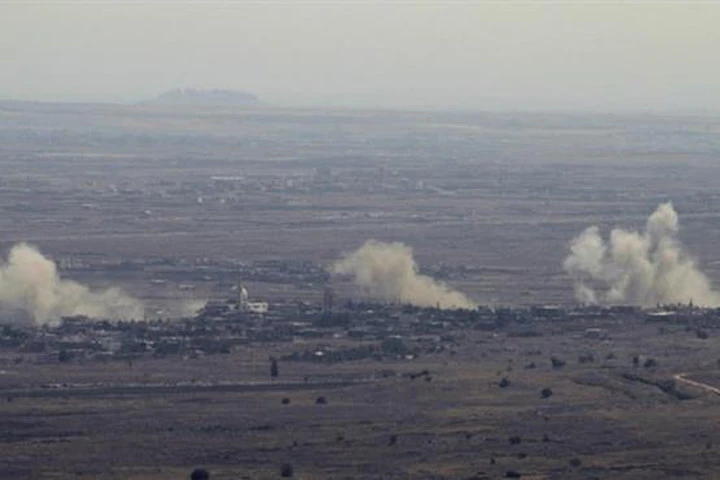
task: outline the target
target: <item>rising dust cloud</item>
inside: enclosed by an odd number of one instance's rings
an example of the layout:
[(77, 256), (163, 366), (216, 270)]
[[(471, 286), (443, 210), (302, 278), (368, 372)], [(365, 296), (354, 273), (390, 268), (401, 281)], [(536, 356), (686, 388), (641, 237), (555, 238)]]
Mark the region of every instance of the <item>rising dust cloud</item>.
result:
[(23, 311), (37, 324), (44, 324), (59, 320), (63, 316), (83, 315), (94, 318), (105, 319), (139, 319), (143, 317), (143, 306), (141, 302), (129, 296), (116, 287), (101, 291), (92, 291), (86, 286), (70, 280), (61, 279), (58, 274), (56, 264), (42, 255), (37, 249), (26, 244), (18, 244), (12, 248), (5, 263), (0, 263), (0, 309)]
[(347, 255), (332, 266), (333, 273), (351, 276), (356, 286), (360, 288), (365, 295), (377, 300), (406, 303), (422, 307), (459, 308), (475, 308), (476, 304), (470, 301), (465, 295), (452, 289), (444, 283), (418, 273), (418, 266), (413, 257), (412, 248), (398, 242), (389, 243), (369, 240), (354, 252)]
[(713, 291), (709, 280), (697, 267), (676, 237), (679, 229), (678, 216), (671, 203), (665, 203), (660, 205), (648, 219), (644, 233), (615, 229), (611, 232), (608, 244), (603, 240), (596, 226), (590, 227), (572, 241), (570, 248), (571, 254), (564, 260), (564, 269), (575, 279), (576, 300), (585, 303), (630, 304), (644, 306), (653, 306), (657, 304), (687, 303), (692, 300), (696, 305), (711, 306), (720, 306), (720, 293)]

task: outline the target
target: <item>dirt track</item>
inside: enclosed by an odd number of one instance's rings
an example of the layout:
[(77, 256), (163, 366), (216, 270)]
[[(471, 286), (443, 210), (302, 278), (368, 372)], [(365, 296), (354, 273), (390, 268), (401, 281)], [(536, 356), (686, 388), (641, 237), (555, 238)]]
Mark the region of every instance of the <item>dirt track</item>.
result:
[(708, 391), (717, 395), (720, 395), (720, 389), (707, 384), (685, 378), (689, 374), (685, 373), (681, 373), (673, 376), (673, 378), (677, 381), (700, 388), (706, 391)]

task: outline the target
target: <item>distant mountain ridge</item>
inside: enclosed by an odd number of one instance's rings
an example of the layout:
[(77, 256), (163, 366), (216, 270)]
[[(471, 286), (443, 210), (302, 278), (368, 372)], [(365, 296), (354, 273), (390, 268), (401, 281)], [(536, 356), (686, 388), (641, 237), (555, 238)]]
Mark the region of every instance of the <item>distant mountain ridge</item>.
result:
[(175, 89), (163, 93), (146, 103), (161, 105), (194, 105), (217, 106), (260, 106), (262, 103), (256, 95), (248, 92), (234, 90), (220, 89)]

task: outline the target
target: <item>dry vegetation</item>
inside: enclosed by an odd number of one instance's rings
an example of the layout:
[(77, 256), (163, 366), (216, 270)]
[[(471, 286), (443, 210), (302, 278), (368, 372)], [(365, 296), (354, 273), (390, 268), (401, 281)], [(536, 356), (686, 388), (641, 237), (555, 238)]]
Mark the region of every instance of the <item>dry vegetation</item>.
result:
[[(683, 240), (710, 278), (719, 279), (717, 166), (719, 119), (692, 117), (643, 117), (250, 110), (188, 110), (159, 107), (84, 106), (0, 103), (0, 229), (3, 250), (20, 241), (32, 241), (59, 262), (62, 274), (100, 288), (117, 283), (155, 309), (169, 309), (180, 301), (225, 296), (243, 264), (254, 296), (317, 303), (327, 282), (306, 266), (258, 267), (261, 260), (306, 261), (322, 268), (370, 238), (411, 244), (423, 269), (480, 302), (498, 304), (571, 303), (572, 281), (561, 271), (569, 240), (590, 224), (639, 228), (657, 204), (672, 199), (683, 217)], [(705, 339), (692, 332), (636, 322), (605, 325), (610, 341), (584, 338), (585, 324), (537, 325), (537, 336), (517, 336), (503, 330), (459, 332), (453, 349), (411, 360), (346, 362), (333, 365), (281, 361), (279, 379), (270, 382), (268, 360), (306, 347), (298, 344), (256, 345), (225, 355), (198, 358), (56, 364), (17, 363), (0, 350), (0, 479), (180, 479), (198, 465), (210, 469), (213, 479), (279, 478), (283, 465), (290, 465), (295, 479), (480, 479), (484, 478), (593, 479), (720, 478), (718, 395), (674, 378), (684, 372), (692, 380), (718, 386), (719, 335), (713, 327)], [(347, 285), (338, 284), (339, 298), (352, 293)], [(73, 388), (44, 388), (50, 384), (72, 384)]]
[[(295, 478), (320, 479), (357, 478), (499, 478), (513, 470), (528, 478), (659, 478), (677, 476), (713, 478), (720, 473), (716, 452), (718, 442), (717, 395), (692, 386), (669, 383), (677, 372), (695, 371), (694, 379), (714, 381), (719, 338), (700, 339), (692, 332), (660, 333), (656, 325), (607, 325), (611, 340), (584, 339), (582, 328), (538, 328), (541, 336), (519, 337), (503, 332), (466, 332), (450, 351), (413, 360), (345, 362), (328, 366), (303, 362), (279, 362), (280, 378), (270, 381), (268, 354), (279, 357), (303, 345), (279, 344), (223, 355), (180, 361), (175, 359), (57, 365), (19, 365), (5, 367), (1, 378), (6, 402), (0, 414), (4, 459), (0, 469), (11, 478), (68, 478), (181, 479), (195, 466), (205, 466), (219, 479), (277, 478), (283, 463), (292, 465)], [(658, 358), (656, 367), (633, 366), (633, 357)], [(75, 386), (64, 389), (41, 388), (49, 382)], [(552, 367), (551, 356), (564, 360), (563, 367)], [(186, 382), (169, 390), (154, 387), (179, 382)], [(540, 393), (546, 387), (553, 391), (547, 399)]]

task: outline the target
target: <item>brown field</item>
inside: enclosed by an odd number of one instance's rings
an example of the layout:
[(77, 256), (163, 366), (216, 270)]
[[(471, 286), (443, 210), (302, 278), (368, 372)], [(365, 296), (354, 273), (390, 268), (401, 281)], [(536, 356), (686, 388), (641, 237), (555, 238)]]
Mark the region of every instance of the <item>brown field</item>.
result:
[[(66, 274), (99, 286), (117, 283), (162, 309), (187, 292), (177, 292), (177, 283), (195, 283), (198, 297), (207, 297), (221, 278), (187, 280), (166, 272), (167, 286), (159, 289), (148, 282), (157, 275), (149, 268), (107, 270), (99, 262), (129, 260), (147, 263), (162, 257), (172, 262), (227, 259), (249, 263), (264, 260), (311, 261), (323, 268), (370, 238), (411, 244), (422, 268), (437, 275), (440, 269), (450, 274), (447, 280), (481, 303), (500, 304), (565, 303), (572, 301), (572, 285), (561, 269), (569, 241), (589, 225), (598, 224), (605, 232), (616, 226), (639, 229), (658, 204), (672, 199), (681, 217), (681, 238), (711, 278), (720, 280), (720, 255), (713, 240), (719, 235), (716, 156), (720, 148), (720, 119), (715, 117), (468, 113), (258, 109), (254, 110), (0, 103), (0, 213), (0, 246), (6, 248), (18, 241), (30, 241), (54, 257), (97, 266), (96, 273), (66, 264)], [(287, 281), (303, 295), (320, 295), (325, 285), (303, 285), (292, 277)], [(258, 293), (278, 294), (278, 283), (263, 281), (253, 287)]]
[[(584, 339), (584, 325), (537, 325), (538, 337), (516, 337), (504, 332), (447, 332), (456, 338), (452, 351), (401, 361), (364, 361), (325, 365), (280, 361), (280, 378), (269, 382), (267, 355), (281, 355), (313, 344), (274, 344), (223, 355), (184, 360), (177, 358), (125, 362), (3, 366), (0, 382), (5, 403), (0, 413), (3, 457), (0, 469), (7, 478), (48, 479), (54, 478), (183, 479), (194, 466), (205, 466), (217, 479), (278, 478), (282, 464), (292, 464), (296, 478), (315, 479), (362, 478), (499, 478), (512, 469), (526, 478), (715, 478), (720, 474), (717, 395), (677, 384), (677, 391), (665, 391), (650, 383), (671, 378), (676, 372), (695, 371), (694, 379), (715, 375), (719, 336), (703, 340), (683, 330), (661, 334), (657, 327), (640, 324), (614, 325), (593, 323), (609, 330), (610, 341)], [(640, 354), (657, 358), (657, 368), (632, 367), (631, 356)], [(553, 354), (568, 363), (561, 369), (552, 369), (549, 359)], [(580, 363), (579, 356), (593, 354), (594, 362)], [(550, 387), (554, 395), (543, 400), (540, 391)], [(424, 371), (429, 373), (414, 380), (405, 375)], [(504, 376), (511, 384), (504, 389), (497, 385)], [(325, 406), (314, 403), (319, 395), (327, 398)], [(521, 442), (512, 446), (509, 438), (518, 436)], [(42, 388), (52, 383), (66, 387)]]
[[(714, 117), (282, 110), (206, 110), (158, 107), (29, 104), (0, 102), (0, 246), (3, 252), (18, 241), (32, 242), (56, 261), (62, 275), (99, 288), (117, 284), (146, 303), (150, 315), (173, 316), (188, 302), (226, 297), (241, 272), (253, 296), (273, 301), (318, 303), (326, 286), (333, 285), (342, 301), (358, 294), (349, 285), (328, 279), (319, 271), (369, 238), (412, 244), (422, 271), (448, 282), (482, 304), (573, 304), (572, 283), (561, 267), (570, 239), (588, 226), (640, 228), (658, 203), (672, 200), (681, 216), (681, 239), (712, 281), (720, 281), (718, 168), (720, 119)], [(598, 479), (720, 478), (718, 395), (671, 380), (678, 374), (717, 386), (720, 337), (712, 327), (706, 340), (680, 328), (663, 331), (643, 323), (597, 324), (583, 322), (535, 325), (537, 336), (512, 336), (509, 331), (450, 331), (452, 350), (408, 360), (346, 362), (332, 365), (282, 361), (280, 378), (270, 383), (267, 359), (309, 347), (300, 343), (249, 345), (226, 355), (113, 362), (47, 363), (15, 360), (16, 352), (0, 349), (0, 479), (182, 479), (197, 465), (210, 469), (213, 479), (278, 478), (282, 464), (292, 464), (295, 479), (495, 479), (513, 470), (530, 479)], [(608, 329), (610, 341), (589, 340), (582, 333), (591, 325)], [(632, 367), (635, 354), (656, 359), (655, 367)], [(551, 368), (552, 355), (568, 362), (562, 369)], [(592, 353), (594, 362), (579, 363), (579, 356)], [(543, 388), (552, 388), (553, 396), (541, 398)], [(505, 389), (497, 385), (504, 376), (511, 382)], [(404, 374), (429, 372), (413, 380)]]

